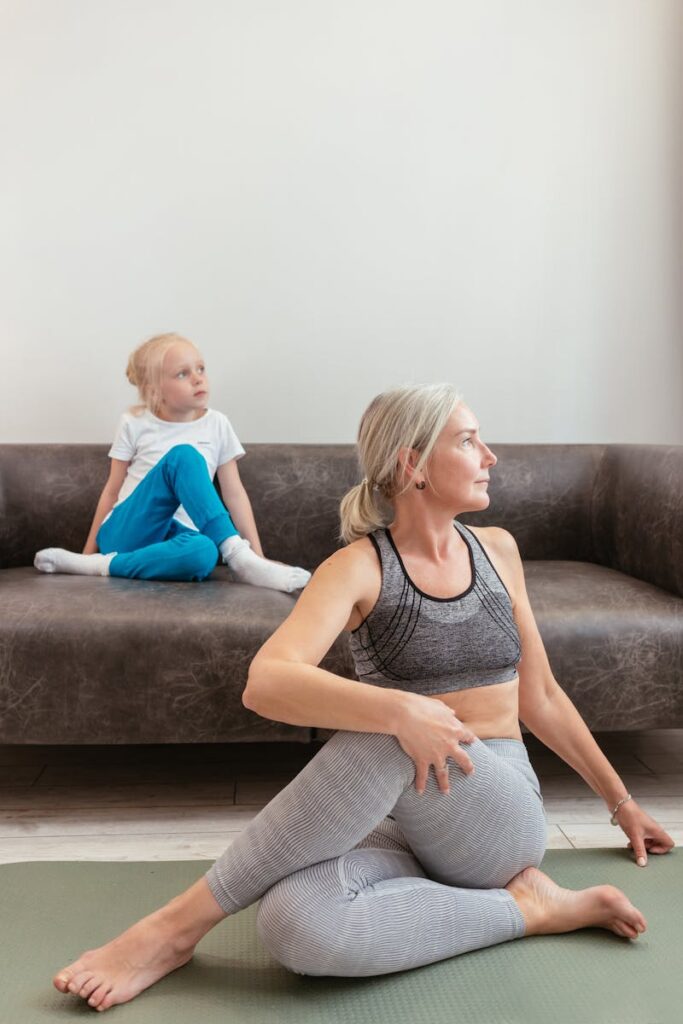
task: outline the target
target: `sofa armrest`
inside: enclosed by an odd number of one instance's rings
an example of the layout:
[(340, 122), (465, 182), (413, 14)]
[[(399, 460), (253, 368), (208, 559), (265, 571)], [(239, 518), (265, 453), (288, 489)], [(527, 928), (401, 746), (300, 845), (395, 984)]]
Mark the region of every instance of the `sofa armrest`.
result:
[(592, 522), (596, 555), (600, 564), (617, 570), (683, 597), (683, 446), (637, 445), (609, 445), (598, 468), (593, 496)]

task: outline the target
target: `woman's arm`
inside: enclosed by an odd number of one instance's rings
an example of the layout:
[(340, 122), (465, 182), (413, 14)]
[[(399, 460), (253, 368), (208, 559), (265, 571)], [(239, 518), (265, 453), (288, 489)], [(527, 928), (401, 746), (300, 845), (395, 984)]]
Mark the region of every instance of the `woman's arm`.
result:
[[(442, 701), (421, 695), (369, 685), (341, 677), (317, 666), (350, 619), (355, 605), (368, 597), (379, 570), (371, 544), (360, 541), (335, 553), (318, 568), (289, 616), (258, 652), (251, 665), (243, 699), (244, 705), (262, 716), (290, 724), (393, 735), (416, 764), (416, 787), (419, 793), (424, 790), (430, 765), (442, 767), (450, 756), (466, 773), (472, 770), (471, 760), (459, 744), (477, 738), (456, 717), (453, 711)], [(447, 777), (437, 776), (439, 787), (447, 792), (448, 781)]]
[(546, 702), (520, 716), (528, 728), (547, 746), (578, 772), (594, 792), (601, 797), (610, 811), (629, 791), (596, 742), (580, 714), (566, 693), (559, 686)]
[(317, 666), (348, 622), (355, 603), (362, 595), (364, 583), (363, 556), (347, 548), (337, 552), (321, 564), (303, 591), (290, 615), (260, 649), (251, 664), (243, 699), (245, 705), (264, 717), (291, 724), (366, 732), (393, 733), (398, 709), (408, 695), (400, 691), (372, 686), (341, 677)]
[[(629, 839), (628, 845), (632, 850), (639, 867), (646, 867), (648, 853), (667, 854), (675, 845), (674, 840), (628, 793), (624, 784), (596, 743), (581, 716), (567, 695), (558, 687), (549, 700), (531, 714), (527, 713), (524, 720), (531, 731), (581, 775), (594, 792), (602, 798), (610, 812), (617, 808), (615, 820)], [(618, 803), (628, 797), (619, 807)]]
[(83, 554), (92, 554), (98, 551), (96, 540), (97, 533), (102, 522), (106, 516), (111, 510), (116, 502), (130, 462), (116, 459), (111, 459), (110, 475), (104, 487), (96, 508), (88, 536), (83, 549)]
[(522, 562), (516, 542), (510, 533), (500, 528), (488, 528), (484, 534), (511, 594), (515, 619), (520, 635), (522, 655), (519, 665), (519, 717), (530, 731), (581, 775), (594, 792), (602, 798), (611, 810), (627, 792), (626, 787), (597, 744), (577, 709), (555, 679), (528, 599)]
[[(503, 529), (491, 528), (485, 532), (499, 561), (512, 597), (514, 614), (521, 638), (522, 656), (519, 666), (519, 715), (525, 725), (544, 743), (580, 774), (594, 792), (604, 800), (611, 812), (627, 794), (626, 787), (597, 744), (578, 711), (554, 678), (528, 599), (521, 558), (513, 537)], [(627, 836), (638, 864), (643, 867), (647, 864), (647, 853), (666, 854), (675, 844), (670, 835), (631, 798), (621, 805), (616, 814), (617, 822)]]
[(217, 474), (222, 497), (235, 526), (242, 537), (249, 541), (252, 549), (257, 554), (263, 557), (263, 551), (249, 498), (240, 477), (237, 462), (234, 458), (218, 468)]

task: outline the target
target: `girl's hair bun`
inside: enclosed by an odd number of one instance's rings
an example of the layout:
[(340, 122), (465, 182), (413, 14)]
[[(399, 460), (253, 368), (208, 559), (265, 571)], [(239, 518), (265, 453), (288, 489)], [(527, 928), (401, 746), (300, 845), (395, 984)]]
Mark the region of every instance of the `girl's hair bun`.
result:
[(137, 387), (139, 383), (139, 380), (134, 361), (134, 353), (129, 359), (125, 373), (130, 384)]
[(156, 413), (160, 407), (163, 360), (167, 351), (178, 342), (193, 345), (188, 339), (176, 333), (168, 333), (152, 337), (137, 347), (130, 355), (126, 369), (126, 376), (129, 382), (138, 389), (142, 405), (134, 408), (135, 412), (141, 412), (146, 408)]

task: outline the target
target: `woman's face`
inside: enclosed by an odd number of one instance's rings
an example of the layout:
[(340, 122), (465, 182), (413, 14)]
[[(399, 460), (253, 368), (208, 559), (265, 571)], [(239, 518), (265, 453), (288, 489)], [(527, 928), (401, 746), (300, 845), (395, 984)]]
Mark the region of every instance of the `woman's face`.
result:
[(428, 476), (427, 492), (456, 513), (486, 509), (489, 504), (488, 488), (489, 472), (498, 460), (479, 435), (479, 425), (473, 413), (464, 403), (460, 403), (452, 414), (439, 436), (426, 465)]

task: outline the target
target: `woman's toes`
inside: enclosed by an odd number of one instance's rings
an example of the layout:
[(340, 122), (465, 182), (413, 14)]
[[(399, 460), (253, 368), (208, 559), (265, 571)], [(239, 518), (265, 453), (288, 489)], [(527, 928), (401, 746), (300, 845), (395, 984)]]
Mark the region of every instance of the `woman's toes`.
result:
[(101, 982), (100, 978), (93, 976), (90, 980), (85, 983), (81, 989), (79, 994), (81, 998), (86, 999), (92, 994)]
[(68, 991), (75, 995), (79, 994), (84, 983), (92, 978), (92, 972), (90, 971), (81, 970), (73, 974), (68, 985)]
[(88, 1000), (88, 1005), (95, 1007), (99, 1007), (102, 1002), (111, 989), (110, 984), (106, 982), (102, 982), (91, 995)]
[(617, 916), (615, 920), (615, 930), (619, 930), (619, 934), (624, 934), (631, 938), (636, 938), (647, 929), (647, 924), (643, 915), (634, 907), (629, 902), (625, 913), (621, 916)]
[(112, 990), (110, 990), (102, 1001), (98, 1007), (98, 1010), (101, 1011), (108, 1009), (114, 1004), (114, 998)]
[(53, 978), (53, 984), (60, 992), (65, 993), (68, 991), (68, 986), (71, 979), (71, 976), (69, 972), (64, 970)]

